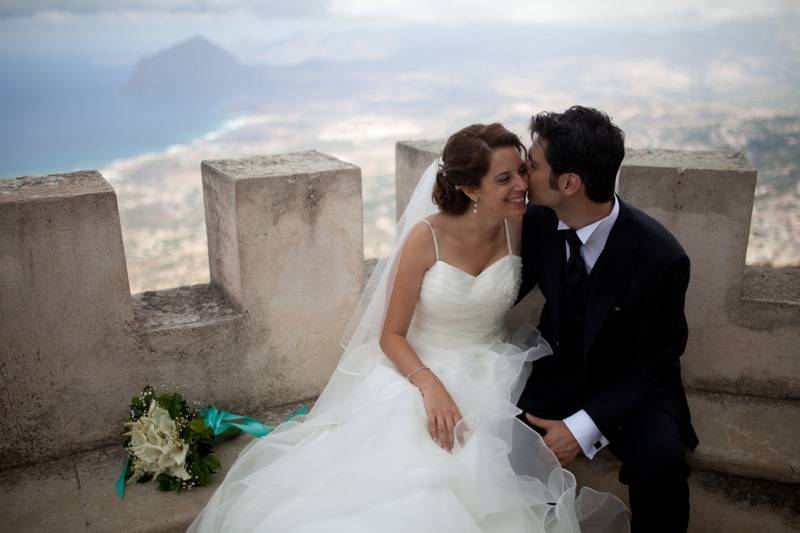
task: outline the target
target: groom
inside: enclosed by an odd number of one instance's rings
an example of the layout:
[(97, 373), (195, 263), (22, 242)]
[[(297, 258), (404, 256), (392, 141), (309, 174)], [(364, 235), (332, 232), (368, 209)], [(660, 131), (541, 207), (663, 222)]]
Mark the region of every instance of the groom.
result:
[(686, 532), (689, 516), (688, 466), (684, 455), (698, 444), (681, 380), (680, 358), (688, 338), (684, 304), (690, 269), (689, 259), (675, 238), (656, 221), (614, 195), (616, 176), (624, 156), (624, 134), (602, 111), (575, 105), (563, 113), (541, 113), (530, 119), (531, 144), (528, 163), (530, 204), (523, 222), (523, 277), (519, 300), (538, 284), (546, 300), (538, 327), (553, 349), (553, 355), (536, 361), (519, 403), (526, 422), (535, 427), (564, 466), (581, 454), (590, 459), (606, 445), (621, 460), (620, 481), (628, 485), (633, 532)]

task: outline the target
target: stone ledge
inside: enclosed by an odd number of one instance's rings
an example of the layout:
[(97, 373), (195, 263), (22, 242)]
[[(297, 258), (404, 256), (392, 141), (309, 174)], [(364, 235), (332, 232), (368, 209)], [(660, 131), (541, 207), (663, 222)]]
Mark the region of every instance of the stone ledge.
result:
[[(795, 484), (780, 483), (709, 471), (695, 468), (689, 479), (691, 514), (689, 528), (689, 533), (751, 533), (755, 531), (767, 531), (777, 533), (797, 531), (800, 526), (800, 492)], [(605, 450), (591, 462), (585, 459), (579, 459), (569, 467), (576, 477), (580, 486), (589, 486), (596, 490), (611, 492), (628, 504), (627, 488), (618, 481), (619, 463), (610, 453)]]
[(213, 284), (198, 284), (157, 291), (148, 291), (132, 295), (134, 315), (134, 329), (138, 331), (158, 331), (189, 326), (204, 326), (243, 318), (244, 314), (236, 310), (219, 289)]
[(636, 149), (627, 147), (623, 164), (628, 167), (646, 167), (677, 168), (681, 173), (685, 170), (708, 170), (753, 172), (755, 170), (745, 156), (740, 152), (704, 151), (671, 150), (665, 149)]
[(800, 442), (797, 438), (797, 429), (800, 425), (800, 402), (796, 401), (689, 390), (687, 394), (695, 426), (699, 435), (700, 444), (691, 457), (691, 464), (696, 468), (788, 483), (800, 483)]
[[(114, 488), (124, 457), (121, 447), (114, 446), (77, 454), (61, 460), (5, 471), (0, 482), (0, 504), (5, 509), (4, 530), (19, 532), (110, 532), (127, 531), (145, 533), (184, 531), (223, 479), (227, 470), (250, 439), (246, 434), (219, 445), (217, 452), (224, 469), (215, 475), (211, 485), (179, 494), (157, 492), (152, 484), (127, 486), (124, 500), (117, 499)], [(795, 485), (757, 480), (696, 469), (690, 478), (692, 513), (690, 533), (771, 531), (778, 532), (795, 531), (800, 525), (800, 493)], [(587, 485), (597, 490), (612, 492), (627, 503), (627, 489), (617, 481), (619, 463), (605, 449), (594, 461), (578, 460), (570, 466), (581, 486)], [(259, 419), (273, 425), (282, 422), (302, 404), (296, 403), (268, 410)]]
[[(117, 532), (121, 531), (144, 533), (185, 531), (188, 526), (220, 483), (240, 452), (252, 439), (246, 434), (218, 445), (217, 454), (223, 465), (223, 470), (215, 475), (210, 486), (196, 488), (181, 494), (157, 492), (153, 483), (127, 485), (124, 500), (116, 498), (115, 484), (125, 455), (120, 445), (99, 449), (36, 465), (5, 470), (0, 481), (0, 504), (4, 510), (3, 530), (18, 532)], [(257, 418), (266, 424), (275, 425), (286, 420), (301, 404), (311, 405), (311, 400), (272, 408)]]
[(48, 200), (81, 195), (115, 193), (112, 187), (97, 170), (85, 170), (70, 173), (54, 174), (43, 176), (24, 176), (13, 179), (0, 179), (0, 203), (25, 202)]
[(235, 181), (255, 178), (276, 177), (286, 177), (305, 173), (310, 174), (322, 172), (344, 170), (358, 170), (357, 166), (347, 163), (328, 155), (310, 149), (309, 151), (267, 156), (257, 156), (241, 159), (206, 160), (202, 162), (202, 166), (215, 171), (220, 175)]
[(745, 270), (741, 288), (741, 298), (739, 304), (731, 311), (732, 319), (741, 325), (752, 329), (769, 330), (800, 325), (800, 268), (775, 268), (759, 266), (748, 266)]

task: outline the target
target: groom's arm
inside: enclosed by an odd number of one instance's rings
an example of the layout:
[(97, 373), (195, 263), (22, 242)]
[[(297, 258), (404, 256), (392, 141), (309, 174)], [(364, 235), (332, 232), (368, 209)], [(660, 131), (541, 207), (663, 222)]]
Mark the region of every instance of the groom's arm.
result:
[(583, 407), (585, 412), (604, 435), (613, 434), (635, 411), (652, 403), (667, 393), (670, 385), (680, 381), (680, 367), (679, 358), (685, 348), (688, 336), (688, 328), (684, 312), (685, 296), (689, 281), (690, 263), (687, 255), (681, 255), (660, 274), (645, 298), (645, 306), (640, 316), (639, 327), (634, 328), (636, 360), (625, 373), (590, 399)]

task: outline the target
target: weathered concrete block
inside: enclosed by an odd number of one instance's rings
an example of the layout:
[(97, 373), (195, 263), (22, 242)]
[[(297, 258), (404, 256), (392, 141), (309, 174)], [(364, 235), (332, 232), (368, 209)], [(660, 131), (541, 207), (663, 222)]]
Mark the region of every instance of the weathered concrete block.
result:
[[(218, 444), (215, 453), (222, 463), (222, 470), (214, 475), (210, 484), (204, 487), (196, 487), (179, 495), (164, 493), (156, 490), (154, 483), (127, 485), (124, 498), (120, 500), (113, 489), (125, 456), (121, 445), (92, 450), (57, 460), (5, 471), (0, 480), (0, 504), (4, 508), (3, 531), (15, 532), (104, 533), (130, 532), (143, 533), (184, 532), (220, 484), (242, 450), (253, 438), (243, 433), (237, 438)], [(263, 413), (255, 413), (263, 423), (274, 426), (286, 420), (301, 404), (295, 403), (271, 408)]]
[(620, 172), (619, 193), (622, 198), (656, 218), (674, 234), (694, 261), (692, 272), (691, 288), (687, 304), (687, 313), (693, 323), (712, 326), (724, 321), (724, 317), (707, 311), (711, 305), (716, 309), (724, 309), (737, 303), (744, 268), (756, 178), (756, 172), (743, 155), (723, 152), (696, 152), (657, 150), (634, 150), (628, 149)]
[(445, 144), (445, 140), (437, 140), (403, 141), (396, 142), (396, 179), (395, 183), (396, 217), (398, 220), (408, 204), (412, 193), (424, 171), (441, 153)]
[[(218, 285), (247, 316), (247, 342), (242, 355), (249, 371), (241, 392), (249, 399), (260, 397), (265, 405), (318, 395), (340, 356), (339, 338), (360, 294), (362, 283), (363, 259), (361, 180), (359, 168), (320, 153), (307, 152), (237, 160), (204, 161), (202, 167), (206, 207), (212, 284)], [(229, 398), (236, 400), (237, 394), (225, 391)]]
[[(93, 438), (93, 431), (86, 429), (96, 424), (96, 404), (108, 398), (109, 377), (120, 371), (116, 366), (126, 355), (120, 352), (119, 340), (133, 316), (115, 192), (96, 170), (67, 174), (0, 180), (0, 345), (3, 397), (2, 416), (10, 424), (0, 435), (0, 464), (25, 462), (40, 454), (72, 446), (74, 442)], [(59, 428), (57, 438), (53, 428)]]
[[(687, 295), (686, 312), (690, 327), (690, 338), (683, 360), (685, 384), (693, 388), (797, 399), (800, 382), (800, 307), (797, 303), (760, 300), (759, 309), (753, 314), (753, 297), (743, 300), (742, 295), (746, 253), (756, 177), (756, 173), (742, 154), (715, 152), (681, 152), (662, 150), (628, 150), (620, 175), (619, 191), (622, 198), (659, 220), (678, 238), (692, 261), (692, 277)], [(792, 297), (782, 276), (768, 275), (760, 287), (760, 292), (780, 290), (787, 299)]]
[(693, 416), (699, 422), (698, 429), (700, 444), (692, 455), (692, 464), (702, 469), (789, 483), (800, 483), (800, 440), (798, 436), (800, 429), (800, 402), (791, 400), (779, 400), (763, 397), (690, 391), (688, 397)]
[(0, 435), (0, 469), (45, 460), (119, 441), (129, 399), (148, 383), (160, 390), (179, 390), (189, 399), (212, 403), (235, 412), (256, 415), (269, 406), (317, 395), (340, 355), (339, 337), (361, 291), (363, 264), (360, 170), (316, 152), (247, 160), (210, 162), (204, 165), (213, 283), (130, 295), (114, 191), (96, 171), (0, 182), (0, 373), (0, 415), (11, 423)]
[[(771, 482), (695, 469), (689, 479), (691, 512), (688, 532), (693, 533), (751, 533), (755, 531), (766, 531), (778, 533), (797, 531), (800, 526), (800, 502), (795, 485)], [(568, 467), (575, 475), (580, 486), (587, 486), (596, 490), (613, 493), (629, 506), (627, 487), (618, 481), (619, 464), (610, 453), (604, 450), (594, 460), (578, 459)]]

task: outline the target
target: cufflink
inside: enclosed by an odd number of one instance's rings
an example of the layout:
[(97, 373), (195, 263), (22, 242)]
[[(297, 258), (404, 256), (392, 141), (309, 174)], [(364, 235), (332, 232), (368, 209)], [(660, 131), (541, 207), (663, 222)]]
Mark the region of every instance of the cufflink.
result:
[(616, 306), (612, 308), (614, 309), (612, 310), (616, 311), (620, 311), (622, 309), (618, 306)]
[(600, 450), (602, 447), (602, 445), (600, 441), (596, 441), (593, 445), (595, 449), (596, 450)]

